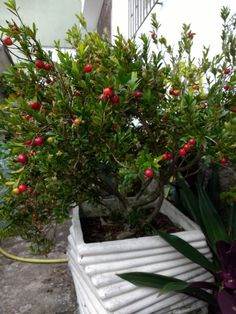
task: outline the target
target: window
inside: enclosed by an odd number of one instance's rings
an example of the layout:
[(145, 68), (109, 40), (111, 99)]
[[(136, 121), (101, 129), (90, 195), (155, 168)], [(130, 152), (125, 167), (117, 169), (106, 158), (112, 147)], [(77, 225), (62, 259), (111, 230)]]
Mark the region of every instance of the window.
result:
[(137, 32), (140, 28), (145, 20), (152, 10), (156, 4), (162, 4), (157, 0), (129, 0), (129, 9), (128, 7), (129, 13), (129, 37), (131, 37), (135, 36)]

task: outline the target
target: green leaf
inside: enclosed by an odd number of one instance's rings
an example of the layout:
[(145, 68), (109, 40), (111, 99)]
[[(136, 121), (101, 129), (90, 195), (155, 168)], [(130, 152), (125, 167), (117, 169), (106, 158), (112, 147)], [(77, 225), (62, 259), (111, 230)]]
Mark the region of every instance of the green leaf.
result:
[(231, 206), (229, 216), (229, 233), (232, 240), (235, 240), (236, 238), (236, 203), (233, 203)]
[(202, 227), (202, 223), (201, 218), (199, 211), (198, 205), (198, 201), (197, 197), (193, 194), (191, 190), (187, 185), (184, 180), (179, 180), (177, 184), (178, 188), (179, 186), (180, 198), (183, 204), (183, 206), (187, 211), (190, 215), (193, 220), (201, 227)]
[(154, 274), (142, 272), (132, 272), (130, 273), (116, 274), (121, 278), (130, 282), (135, 285), (160, 289), (164, 289), (165, 292), (176, 291), (190, 295), (207, 302), (213, 305), (214, 301), (213, 296), (209, 293), (200, 288), (191, 287), (189, 283), (173, 277), (170, 277), (158, 274)]
[(223, 240), (227, 242), (230, 240), (228, 236), (224, 225), (221, 219), (221, 218), (213, 205), (204, 189), (200, 186), (197, 186), (198, 195), (199, 203), (199, 209), (201, 216), (202, 222), (204, 226), (204, 232), (207, 240), (212, 249), (216, 252), (215, 246), (215, 242), (219, 240)]
[(172, 246), (179, 252), (192, 261), (197, 264), (201, 266), (207, 270), (212, 273), (214, 273), (219, 270), (218, 269), (212, 262), (208, 260), (205, 256), (192, 246), (182, 239), (174, 235), (163, 233), (165, 232), (158, 231), (158, 234), (167, 242)]
[(81, 13), (80, 15), (76, 14), (76, 16), (78, 19), (82, 27), (85, 29), (87, 28), (87, 24), (85, 19), (83, 15)]
[(171, 282), (183, 282), (184, 284), (188, 284), (187, 283), (173, 277), (163, 276), (165, 275), (154, 274), (142, 272), (133, 272), (129, 273), (117, 274), (119, 277), (132, 283), (139, 286), (144, 286), (153, 288), (162, 289), (165, 285), (170, 283)]
[(127, 82), (127, 86), (132, 90), (133, 90), (137, 89), (140, 80), (138, 80), (137, 73), (138, 72), (132, 72), (131, 77), (131, 79)]
[(14, 11), (16, 11), (16, 1), (14, 0), (8, 0), (5, 2), (4, 3), (8, 9), (10, 9)]
[(177, 281), (179, 282), (175, 281), (177, 282), (170, 282), (168, 283), (161, 289), (160, 294), (168, 293), (172, 291), (180, 291), (187, 288), (189, 285), (189, 283), (185, 282), (181, 282)]

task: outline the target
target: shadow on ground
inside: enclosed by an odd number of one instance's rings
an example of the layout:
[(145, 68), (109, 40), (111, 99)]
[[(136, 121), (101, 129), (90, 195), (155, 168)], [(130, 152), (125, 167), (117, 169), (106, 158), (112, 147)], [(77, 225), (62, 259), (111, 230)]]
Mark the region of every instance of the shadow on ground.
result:
[[(0, 255), (0, 285), (1, 289), (0, 298), (0, 314), (74, 314), (78, 313), (75, 292), (70, 272), (66, 263), (64, 264), (33, 264), (14, 261)], [(56, 240), (56, 245), (54, 249), (48, 256), (49, 259), (60, 258), (66, 258), (67, 237), (69, 232), (70, 221), (60, 226), (59, 225)], [(20, 238), (13, 238), (5, 240), (1, 244), (2, 248), (12, 254), (23, 257), (42, 258), (46, 256), (31, 256), (27, 250), (28, 243)]]

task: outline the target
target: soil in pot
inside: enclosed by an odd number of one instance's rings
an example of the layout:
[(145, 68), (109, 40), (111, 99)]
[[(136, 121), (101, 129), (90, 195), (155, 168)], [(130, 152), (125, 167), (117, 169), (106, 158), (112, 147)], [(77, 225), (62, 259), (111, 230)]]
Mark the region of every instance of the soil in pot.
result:
[(81, 227), (83, 231), (84, 239), (85, 243), (98, 242), (130, 238), (146, 236), (157, 235), (157, 230), (159, 230), (170, 233), (178, 232), (184, 230), (173, 224), (173, 223), (167, 216), (161, 213), (158, 213), (154, 221), (149, 225), (147, 225), (141, 229), (133, 228), (127, 231), (127, 224), (121, 219), (111, 219), (111, 217), (81, 217)]

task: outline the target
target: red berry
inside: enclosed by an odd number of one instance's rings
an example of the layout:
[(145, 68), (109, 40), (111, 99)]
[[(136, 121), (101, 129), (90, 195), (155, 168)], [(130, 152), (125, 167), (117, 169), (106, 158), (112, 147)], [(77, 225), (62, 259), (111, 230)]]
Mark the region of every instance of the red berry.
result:
[(111, 102), (114, 104), (118, 104), (120, 101), (120, 97), (117, 95), (113, 95), (111, 98)]
[(35, 64), (36, 68), (40, 69), (44, 68), (44, 64), (42, 60), (38, 59), (36, 61), (35, 59)]
[(231, 111), (236, 113), (236, 106), (232, 108)]
[(153, 31), (152, 33), (151, 31), (151, 36), (153, 40), (157, 39), (157, 34)]
[(194, 35), (196, 35), (196, 34), (190, 31), (189, 30), (188, 34), (187, 34), (189, 39), (193, 39)]
[(233, 202), (236, 203), (236, 196), (234, 199), (233, 197)]
[(75, 90), (73, 94), (73, 96), (78, 97), (81, 95), (81, 92), (77, 90)]
[(226, 74), (226, 75), (231, 73), (231, 70), (229, 68), (225, 68), (224, 70), (224, 74)]
[(38, 146), (39, 146), (44, 142), (44, 138), (39, 136), (40, 137), (36, 137), (33, 142), (33, 145)]
[(35, 155), (36, 153), (36, 151), (32, 150), (30, 150), (30, 155)]
[(163, 121), (168, 121), (169, 119), (169, 118), (168, 114), (163, 114), (161, 118)]
[(190, 140), (189, 138), (188, 144), (191, 145), (196, 145), (197, 142), (196, 142), (195, 138), (191, 138)]
[(136, 100), (140, 99), (143, 95), (142, 92), (137, 90), (138, 91), (134, 91), (133, 95)]
[(30, 146), (34, 143), (33, 142), (32, 140), (29, 140), (25, 141), (25, 143), (26, 146)]
[(49, 63), (45, 63), (43, 66), (43, 67), (46, 71), (50, 71), (52, 69), (52, 65)]
[(152, 178), (154, 174), (154, 171), (153, 170), (149, 168), (150, 169), (145, 169), (144, 172), (145, 177)]
[(228, 91), (230, 88), (230, 86), (228, 85), (226, 85), (223, 87), (225, 91)]
[(173, 91), (173, 95), (175, 96), (179, 96), (180, 94), (180, 90), (176, 89), (174, 90)]
[(106, 96), (111, 97), (113, 94), (113, 92), (111, 88), (109, 87), (107, 87), (103, 89), (103, 95)]
[(30, 104), (31, 108), (34, 110), (39, 111), (41, 107), (41, 104), (37, 103), (38, 102), (34, 102)]
[(89, 73), (92, 72), (93, 68), (92, 64), (86, 64), (83, 68), (83, 72), (85, 73)]
[(103, 95), (105, 94), (100, 94), (98, 97), (98, 101), (101, 102), (103, 100), (106, 104), (109, 100), (109, 96)]
[(186, 152), (190, 150), (191, 148), (191, 144), (185, 144), (183, 147), (183, 148)]
[(18, 189), (20, 193), (25, 192), (27, 190), (27, 186), (23, 184), (22, 184), (18, 186)]
[(11, 38), (9, 37), (7, 37), (3, 39), (3, 44), (9, 46), (13, 44), (13, 42)]
[(162, 160), (166, 160), (170, 158), (169, 157), (167, 153), (164, 153), (162, 156)]
[(229, 159), (226, 157), (222, 157), (220, 161), (221, 164), (224, 165), (229, 163)]
[(185, 156), (186, 154), (186, 150), (182, 148), (182, 149), (179, 150), (178, 153), (180, 156)]
[(169, 92), (170, 95), (173, 95), (173, 89), (170, 89)]
[(199, 85), (195, 83), (193, 84), (192, 85), (192, 89), (194, 90), (198, 90), (199, 89)]
[(170, 154), (166, 154), (168, 155), (168, 159), (174, 159), (174, 154), (172, 153), (168, 153)]
[(24, 116), (27, 121), (29, 121), (32, 117), (29, 115), (27, 114)]
[(22, 164), (28, 163), (27, 162), (28, 160), (28, 156), (25, 154), (21, 154), (17, 157), (17, 161)]

